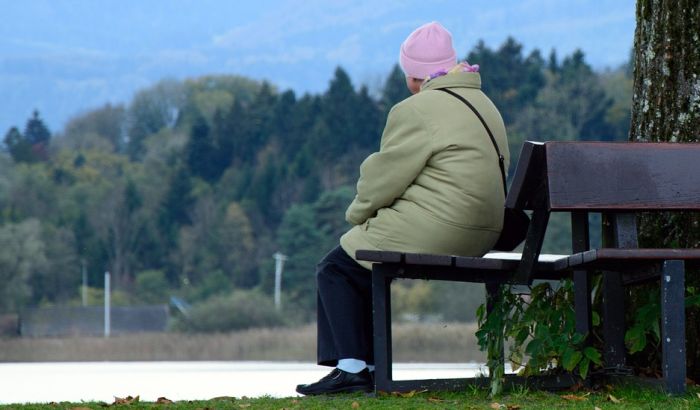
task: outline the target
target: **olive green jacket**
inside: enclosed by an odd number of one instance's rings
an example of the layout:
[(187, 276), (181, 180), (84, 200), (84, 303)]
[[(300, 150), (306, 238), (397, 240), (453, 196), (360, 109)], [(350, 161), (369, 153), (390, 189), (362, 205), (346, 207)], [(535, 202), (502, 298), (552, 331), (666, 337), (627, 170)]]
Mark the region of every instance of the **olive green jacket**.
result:
[[(436, 89), (449, 88), (469, 101), (482, 115), (494, 135), (508, 167), (509, 153), (505, 128), (498, 110), (480, 89), (481, 82), (479, 74), (466, 72), (445, 75), (426, 82), (418, 93), (397, 104), (390, 111), (380, 144), (380, 150), (367, 157), (361, 166), (356, 196), (346, 212), (346, 220), (354, 225), (340, 240), (342, 248), (353, 258), (358, 249), (387, 250), (469, 256), (480, 256), (489, 251), (495, 242), (502, 228), (504, 195), (497, 154), (484, 127), (474, 113), (455, 97)], [(359, 261), (364, 267), (371, 268), (371, 263)]]

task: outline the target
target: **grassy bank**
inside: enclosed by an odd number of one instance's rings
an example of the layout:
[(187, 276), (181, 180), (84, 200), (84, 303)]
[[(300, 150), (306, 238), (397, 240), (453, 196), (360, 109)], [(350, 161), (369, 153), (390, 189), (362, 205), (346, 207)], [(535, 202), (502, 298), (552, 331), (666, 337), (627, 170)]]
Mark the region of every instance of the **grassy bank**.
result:
[(585, 391), (552, 393), (523, 390), (508, 393), (495, 399), (488, 398), (486, 392), (481, 390), (473, 390), (457, 393), (442, 393), (414, 392), (402, 395), (380, 395), (376, 397), (358, 394), (323, 397), (305, 397), (274, 399), (269, 397), (256, 399), (225, 397), (218, 398), (207, 401), (189, 401), (171, 402), (164, 398), (158, 403), (139, 402), (135, 399), (118, 401), (111, 403), (55, 403), (40, 405), (22, 405), (0, 406), (0, 409), (68, 409), (79, 410), (92, 409), (96, 410), (106, 407), (125, 407), (131, 409), (149, 409), (160, 408), (190, 410), (215, 409), (309, 409), (483, 409), (521, 410), (568, 409), (604, 410), (611, 409), (700, 409), (700, 389), (692, 386), (687, 394), (677, 397), (671, 397), (661, 392), (635, 387), (625, 387), (615, 388), (609, 387), (599, 391)]
[[(314, 324), (295, 328), (255, 329), (225, 334), (199, 334), (165, 333), (116, 336), (107, 339), (100, 337), (64, 338), (20, 338), (0, 339), (0, 362), (92, 361), (153, 361), (214, 360), (257, 360), (314, 361), (316, 352), (316, 332)], [(406, 362), (454, 362), (483, 361), (484, 357), (477, 347), (474, 333), (477, 327), (473, 324), (455, 323), (438, 324), (398, 324), (394, 326), (393, 335), (395, 360)]]

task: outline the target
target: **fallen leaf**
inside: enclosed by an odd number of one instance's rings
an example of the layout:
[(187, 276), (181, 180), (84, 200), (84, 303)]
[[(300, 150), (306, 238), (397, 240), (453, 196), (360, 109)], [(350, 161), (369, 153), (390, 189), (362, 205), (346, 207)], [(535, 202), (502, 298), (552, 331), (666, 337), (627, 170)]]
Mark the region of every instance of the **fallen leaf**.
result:
[(594, 410), (602, 410), (602, 409), (596, 406), (595, 405)]
[(353, 401), (351, 405), (351, 406), (353, 409), (357, 409), (360, 408), (360, 404), (356, 401)]
[(444, 402), (445, 400), (437, 398), (438, 397), (429, 397), (427, 400), (431, 402), (435, 402), (436, 403), (440, 402)]
[(611, 394), (609, 394), (607, 398), (607, 400), (608, 400), (616, 404), (618, 404), (622, 402), (620, 401), (622, 400), (618, 399)]
[(519, 410), (522, 408), (518, 405), (507, 405), (506, 408), (508, 410)]
[(164, 397), (159, 397), (156, 402), (156, 404), (173, 404), (173, 401), (168, 399)]
[(489, 407), (492, 409), (496, 410), (501, 408), (501, 404), (500, 404), (496, 402), (492, 402)]
[(571, 394), (567, 395), (565, 395), (559, 396), (563, 399), (571, 401), (583, 401), (587, 400), (587, 398), (583, 396), (579, 396)]
[(410, 398), (414, 396), (416, 393), (415, 389), (411, 391), (407, 392), (397, 392), (397, 395), (400, 397), (406, 398)]
[(140, 399), (140, 396), (136, 395), (138, 396), (132, 397), (133, 396), (128, 396), (124, 398), (115, 397), (115, 401), (114, 401), (113, 405), (129, 405), (137, 403), (139, 403)]

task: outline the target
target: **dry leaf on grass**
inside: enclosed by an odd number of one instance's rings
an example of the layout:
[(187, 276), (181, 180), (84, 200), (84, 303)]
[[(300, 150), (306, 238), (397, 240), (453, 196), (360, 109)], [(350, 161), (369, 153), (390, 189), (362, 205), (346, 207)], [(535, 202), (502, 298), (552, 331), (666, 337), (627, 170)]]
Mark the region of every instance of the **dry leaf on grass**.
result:
[(438, 403), (442, 402), (446, 401), (445, 400), (435, 397), (429, 397), (427, 400), (430, 402)]
[(356, 401), (353, 401), (351, 405), (351, 406), (353, 409), (357, 409), (360, 408), (360, 404)]
[(618, 404), (622, 402), (620, 401), (622, 400), (618, 399), (611, 394), (609, 394), (607, 398), (607, 400), (612, 402), (616, 404)]
[(140, 396), (136, 395), (138, 396), (132, 397), (133, 396), (128, 396), (124, 398), (115, 397), (115, 402), (111, 405), (129, 405), (137, 403), (139, 403), (140, 399)]
[(507, 405), (506, 408), (508, 410), (519, 410), (522, 408), (518, 405)]
[(565, 395), (559, 396), (563, 399), (571, 401), (584, 401), (588, 399), (584, 396), (579, 396), (571, 394), (567, 395)]
[(427, 390), (415, 391), (417, 390), (412, 390), (408, 392), (393, 392), (392, 394), (398, 397), (408, 398), (412, 398), (413, 397), (417, 394), (421, 394), (422, 393), (427, 392)]
[(595, 405), (594, 410), (602, 410), (602, 409), (596, 406)]
[(492, 403), (491, 403), (489, 407), (492, 409), (496, 410), (501, 408), (502, 405), (500, 403), (494, 402)]

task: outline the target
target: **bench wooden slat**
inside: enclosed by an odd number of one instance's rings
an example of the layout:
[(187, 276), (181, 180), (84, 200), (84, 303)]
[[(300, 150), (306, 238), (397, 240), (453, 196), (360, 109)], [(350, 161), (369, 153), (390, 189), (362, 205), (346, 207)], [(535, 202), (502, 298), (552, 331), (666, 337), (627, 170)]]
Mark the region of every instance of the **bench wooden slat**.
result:
[(423, 254), (413, 253), (405, 253), (405, 264), (420, 265), (445, 266), (454, 266), (454, 261), (452, 256), (446, 255)]
[(356, 258), (360, 260), (368, 261), (373, 262), (396, 263), (402, 262), (403, 258), (403, 253), (395, 251), (388, 251), (366, 250), (358, 250), (356, 253)]
[(686, 260), (688, 266), (696, 266), (700, 265), (700, 249), (672, 249), (650, 248), (600, 248), (579, 253), (572, 255), (568, 258), (569, 266), (573, 268), (584, 267), (598, 269), (621, 269), (630, 270), (642, 265), (648, 265), (650, 262), (670, 260)]
[(551, 142), (546, 144), (546, 160), (549, 204), (551, 210), (619, 210), (700, 210), (700, 174), (688, 171), (696, 169), (700, 155), (700, 144), (646, 143)]

